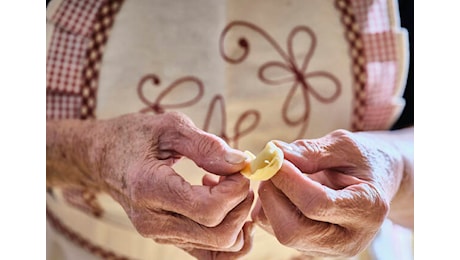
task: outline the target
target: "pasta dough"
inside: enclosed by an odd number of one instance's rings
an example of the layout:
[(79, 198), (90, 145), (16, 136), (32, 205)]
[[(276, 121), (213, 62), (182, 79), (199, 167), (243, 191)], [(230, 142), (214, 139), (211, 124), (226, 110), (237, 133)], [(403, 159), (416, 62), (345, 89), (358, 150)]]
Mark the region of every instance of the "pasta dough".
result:
[(263, 150), (256, 156), (249, 151), (244, 151), (250, 158), (250, 162), (242, 171), (241, 169), (241, 174), (247, 178), (253, 180), (267, 180), (274, 176), (278, 171), (280, 169), (284, 159), (284, 155), (283, 151), (270, 141), (265, 146)]

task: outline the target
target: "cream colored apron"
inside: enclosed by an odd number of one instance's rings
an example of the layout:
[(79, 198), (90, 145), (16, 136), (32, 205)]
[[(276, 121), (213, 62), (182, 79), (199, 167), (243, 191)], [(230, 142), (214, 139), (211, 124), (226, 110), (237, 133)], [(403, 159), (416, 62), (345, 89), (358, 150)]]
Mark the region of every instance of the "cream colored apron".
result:
[[(387, 129), (396, 121), (404, 106), (403, 94), (408, 64), (408, 45), (406, 32), (399, 26), (397, 3), (391, 0), (360, 1), (334, 0), (198, 0), (138, 0), (134, 1), (106, 0), (53, 0), (47, 8), (47, 118), (109, 118), (132, 112), (156, 114), (174, 110), (186, 113), (200, 128), (220, 136), (234, 148), (258, 152), (271, 138), (289, 142), (301, 138), (318, 138), (338, 128), (353, 130)], [(55, 188), (52, 194), (47, 194), (48, 219), (47, 224), (47, 259), (90, 259), (109, 258), (112, 254), (133, 259), (194, 259), (174, 246), (158, 244), (137, 234), (122, 208), (106, 194), (68, 195)], [(391, 259), (412, 259), (412, 233), (387, 221), (370, 248), (353, 259), (380, 259), (384, 253)], [(276, 239), (258, 227), (255, 232), (253, 249), (244, 259), (308, 259), (296, 251), (280, 244)], [(183, 159), (174, 168), (192, 183), (199, 183), (203, 172), (187, 159)], [(98, 202), (102, 210), (96, 218), (89, 202)], [(251, 185), (256, 189), (258, 182)]]

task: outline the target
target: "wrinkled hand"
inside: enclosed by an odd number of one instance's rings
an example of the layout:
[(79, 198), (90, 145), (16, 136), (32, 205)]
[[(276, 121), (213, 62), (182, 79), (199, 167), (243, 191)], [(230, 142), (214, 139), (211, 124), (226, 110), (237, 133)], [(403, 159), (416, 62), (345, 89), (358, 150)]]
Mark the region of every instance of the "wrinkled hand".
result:
[(392, 197), (396, 193), (402, 173), (401, 159), (394, 147), (369, 135), (349, 132), (344, 130), (337, 130), (319, 139), (307, 140), (299, 140), (290, 144), (274, 141), (285, 153), (285, 160), (281, 169), (272, 179), (260, 183), (258, 193), (260, 198), (252, 214), (252, 218), (266, 230), (276, 236), (280, 243), (298, 250), (310, 256), (354, 256), (366, 248), (378, 231), (389, 211), (389, 205)]
[[(219, 255), (226, 259), (236, 255), (246, 253), (250, 247), (252, 223), (244, 225), (252, 204), (254, 195), (249, 188), (249, 181), (238, 173), (244, 166), (245, 155), (239, 151), (232, 149), (219, 138), (197, 128), (187, 117), (179, 113), (167, 113), (155, 116), (141, 114), (132, 114), (105, 121), (96, 130), (97, 141), (95, 154), (99, 154), (96, 165), (105, 190), (121, 204), (139, 233), (160, 243), (173, 244), (202, 259)], [(205, 176), (202, 185), (191, 185), (172, 169), (172, 165), (183, 156), (187, 157), (208, 172), (222, 176), (217, 182)], [(208, 250), (216, 251), (237, 252), (232, 254), (226, 253), (208, 252)]]

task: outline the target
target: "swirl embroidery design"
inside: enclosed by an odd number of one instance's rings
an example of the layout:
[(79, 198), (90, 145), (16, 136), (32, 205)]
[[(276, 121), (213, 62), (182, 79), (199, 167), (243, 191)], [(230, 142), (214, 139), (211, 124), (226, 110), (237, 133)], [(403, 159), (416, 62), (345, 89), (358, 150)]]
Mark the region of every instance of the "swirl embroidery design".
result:
[[(260, 117), (260, 113), (255, 110), (246, 110), (243, 114), (239, 116), (234, 126), (234, 136), (232, 137), (227, 134), (226, 129), (227, 122), (224, 98), (220, 95), (215, 95), (210, 104), (206, 117), (203, 129), (204, 131), (208, 132), (210, 126), (210, 122), (213, 114), (217, 108), (215, 107), (220, 107), (221, 117), (221, 124), (220, 131), (217, 135), (224, 139), (228, 144), (234, 148), (238, 149), (238, 142), (241, 137), (246, 135), (253, 131), (259, 123)], [(248, 121), (248, 125), (246, 129), (241, 129), (245, 121)]]
[[(301, 138), (305, 133), (308, 126), (308, 121), (310, 113), (310, 95), (323, 103), (331, 103), (337, 99), (341, 91), (341, 83), (335, 76), (328, 72), (324, 71), (315, 71), (311, 72), (307, 71), (309, 63), (315, 50), (317, 43), (316, 37), (314, 33), (309, 27), (303, 26), (295, 26), (288, 35), (286, 51), (285, 52), (274, 39), (262, 29), (253, 24), (243, 21), (234, 21), (227, 25), (222, 32), (220, 39), (220, 51), (223, 58), (228, 62), (234, 64), (240, 63), (246, 59), (250, 51), (250, 45), (247, 39), (243, 37), (239, 38), (238, 43), (239, 47), (243, 49), (243, 54), (238, 57), (231, 57), (225, 53), (224, 42), (226, 36), (234, 27), (243, 27), (256, 32), (268, 41), (282, 58), (283, 62), (279, 61), (268, 61), (261, 65), (258, 71), (258, 76), (261, 81), (268, 85), (276, 85), (291, 84), (291, 87), (283, 104), (282, 111), (282, 117), (285, 123), (290, 126), (301, 126), (299, 133), (297, 138)], [(300, 33), (304, 33), (311, 38), (311, 43), (301, 65), (296, 61), (293, 46), (294, 38)], [(293, 96), (300, 86), (304, 104), (304, 109), (300, 118), (293, 118), (289, 114), (289, 109), (293, 100)], [(333, 92), (330, 96), (325, 96), (320, 93), (308, 81), (316, 77), (321, 77), (331, 81), (333, 85)], [(288, 75), (278, 79), (274, 79), (267, 76), (266, 71), (271, 68), (277, 68), (287, 72)]]
[[(137, 92), (140, 100), (148, 106), (141, 110), (142, 113), (152, 111), (157, 114), (163, 113), (167, 109), (174, 109), (186, 107), (191, 106), (195, 104), (203, 97), (204, 93), (204, 87), (202, 81), (194, 77), (190, 76), (181, 78), (177, 80), (172, 83), (161, 92), (153, 102), (149, 101), (144, 94), (145, 83), (151, 80), (154, 86), (159, 86), (161, 83), (159, 77), (154, 74), (148, 74), (143, 77), (140, 81), (137, 88)], [(170, 104), (162, 104), (162, 100), (172, 91), (177, 88), (181, 88), (190, 87), (190, 85), (185, 85), (181, 84), (187, 82), (191, 82), (196, 84), (197, 90), (196, 95), (189, 100), (180, 103)]]
[[(140, 100), (147, 106), (139, 111), (142, 113), (152, 112), (158, 114), (164, 113), (168, 109), (175, 109), (189, 107), (193, 106), (203, 98), (204, 94), (204, 85), (200, 79), (190, 76), (180, 78), (172, 83), (163, 90), (160, 93), (153, 102), (148, 99), (144, 93), (144, 89), (149, 81), (154, 84), (150, 86), (159, 86), (161, 82), (158, 76), (154, 74), (147, 74), (138, 82), (137, 91)], [(227, 132), (227, 119), (224, 98), (220, 95), (215, 95), (212, 99), (207, 112), (204, 124), (203, 130), (208, 132), (213, 119), (214, 111), (219, 110), (220, 112), (220, 117), (216, 117), (216, 120), (220, 118), (220, 129), (217, 134), (230, 145), (237, 149), (240, 138), (248, 134), (255, 129), (260, 119), (260, 113), (255, 110), (248, 110), (238, 117), (234, 127), (234, 136), (230, 136)], [(192, 85), (182, 83), (194, 83), (196, 90), (196, 94), (186, 101), (170, 104), (165, 104), (161, 101), (173, 91), (179, 91), (178, 88), (182, 89), (186, 87), (195, 87)], [(243, 124), (249, 125), (245, 129), (241, 129)]]

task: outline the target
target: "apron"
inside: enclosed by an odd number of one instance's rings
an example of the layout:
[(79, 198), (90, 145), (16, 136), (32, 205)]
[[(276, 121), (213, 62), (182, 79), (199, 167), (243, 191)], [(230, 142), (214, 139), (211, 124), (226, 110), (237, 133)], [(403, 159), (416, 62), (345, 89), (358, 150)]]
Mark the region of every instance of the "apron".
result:
[[(405, 104), (403, 96), (409, 60), (407, 32), (399, 26), (398, 2), (390, 0), (226, 0), (173, 1), (161, 0), (52, 0), (47, 8), (47, 119), (88, 118), (106, 119), (133, 112), (158, 114), (170, 111), (180, 111), (189, 116), (198, 127), (221, 137), (233, 148), (258, 153), (269, 140), (276, 139), (290, 142), (302, 138), (318, 138), (338, 128), (352, 130), (387, 130), (398, 118)], [(47, 194), (47, 259), (195, 259), (175, 246), (159, 244), (138, 234), (121, 207), (108, 194), (93, 194), (85, 190), (64, 190), (53, 188)], [(382, 252), (392, 259), (412, 259), (412, 232), (386, 221), (370, 248), (352, 259), (381, 259)], [(256, 226), (253, 248), (244, 259), (311, 259), (279, 243), (275, 238)], [(203, 172), (185, 157), (173, 168), (191, 183), (199, 185)], [(252, 182), (253, 189), (257, 189), (258, 183)]]

